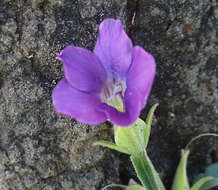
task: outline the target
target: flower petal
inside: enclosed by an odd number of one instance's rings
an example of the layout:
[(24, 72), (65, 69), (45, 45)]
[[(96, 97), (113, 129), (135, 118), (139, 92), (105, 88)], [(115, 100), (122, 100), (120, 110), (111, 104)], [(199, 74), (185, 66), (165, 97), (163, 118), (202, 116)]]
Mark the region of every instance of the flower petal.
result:
[(127, 78), (126, 82), (127, 88), (125, 92), (124, 97), (125, 112), (120, 112), (116, 109), (106, 104), (102, 104), (99, 108), (102, 112), (103, 110), (107, 116), (107, 119), (113, 123), (119, 126), (128, 126), (135, 122), (138, 117), (139, 117), (141, 110), (145, 105), (150, 92), (155, 74), (155, 62), (153, 57), (142, 48), (136, 45), (133, 50), (133, 58), (131, 66), (127, 74)]
[(128, 126), (134, 123), (139, 116), (140, 115), (141, 107), (140, 102), (138, 101), (140, 97), (139, 93), (136, 90), (135, 92), (129, 89), (128, 88), (125, 92), (124, 99), (125, 108), (125, 112), (120, 112), (116, 109), (115, 108), (104, 103), (100, 105), (99, 109), (100, 111), (104, 111), (106, 115), (108, 120), (112, 122), (114, 124), (118, 126)]
[(91, 92), (100, 92), (101, 88), (104, 83), (106, 79), (106, 72), (100, 61), (95, 54), (94, 55), (91, 51), (81, 48), (72, 46), (68, 46), (63, 50), (57, 58), (62, 61), (64, 66), (65, 76), (68, 81), (72, 86), (73, 87), (82, 91)]
[(83, 122), (92, 125), (101, 123), (107, 120), (105, 114), (96, 110), (100, 104), (100, 99), (94, 94), (82, 92), (72, 87), (64, 77), (56, 86), (54, 90), (53, 89), (52, 97), (54, 106), (56, 109), (56, 111), (61, 113), (72, 117), (81, 122)]
[(133, 58), (131, 66), (127, 74), (127, 79), (126, 84), (128, 89), (129, 87), (132, 91), (136, 91), (140, 94), (140, 98), (141, 108), (142, 108), (146, 105), (147, 99), (149, 95), (151, 89), (155, 74), (155, 61), (152, 55), (147, 52), (142, 48), (138, 46), (135, 46), (133, 50)]
[[(99, 29), (99, 36), (96, 43), (94, 50), (94, 53), (98, 56), (108, 73), (112, 75), (116, 75), (121, 77), (125, 76), (126, 73), (131, 63), (132, 47), (132, 43), (131, 41), (125, 32), (122, 28), (122, 25), (120, 20), (108, 19), (106, 19), (100, 24)], [(114, 76), (110, 76), (108, 77), (112, 77)]]

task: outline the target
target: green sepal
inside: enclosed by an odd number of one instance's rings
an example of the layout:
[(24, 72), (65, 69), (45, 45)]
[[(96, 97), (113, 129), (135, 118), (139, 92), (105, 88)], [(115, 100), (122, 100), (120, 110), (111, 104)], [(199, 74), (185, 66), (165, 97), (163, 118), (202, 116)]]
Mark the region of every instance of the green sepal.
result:
[(189, 150), (182, 150), (182, 153), (179, 165), (178, 165), (174, 179), (172, 187), (172, 190), (188, 190), (190, 189), (189, 186), (186, 170), (187, 165), (187, 161), (189, 153)]
[(208, 181), (210, 181), (210, 180), (215, 178), (208, 176), (203, 178), (202, 178), (196, 183), (191, 187), (191, 190), (199, 190), (199, 189), (202, 185)]
[(130, 154), (125, 148), (118, 146), (116, 144), (106, 141), (98, 141), (93, 144), (94, 145), (99, 145), (112, 149), (123, 153)]
[(128, 127), (126, 127), (114, 126), (114, 132), (115, 144), (110, 142), (104, 141), (95, 142), (94, 145), (99, 145), (113, 149), (120, 152), (132, 155), (133, 154), (140, 154), (144, 151), (145, 145), (144, 131), (146, 127), (144, 121), (138, 118), (135, 123)]
[[(135, 123), (130, 126), (126, 127), (114, 126), (115, 145), (114, 143), (102, 141), (95, 143), (95, 145), (100, 145), (131, 155), (131, 160), (136, 171), (138, 177), (144, 186), (142, 190), (166, 190), (158, 174), (155, 170), (153, 165), (148, 156), (145, 150), (147, 146), (149, 140), (151, 128), (152, 118), (155, 110), (158, 105), (159, 104), (155, 104), (151, 109), (146, 120), (146, 123), (142, 120), (138, 118)], [(126, 188), (139, 188), (140, 186), (138, 184), (134, 184)], [(130, 189), (133, 190), (135, 189)]]
[(165, 188), (158, 174), (154, 168), (154, 167), (147, 154), (145, 150), (144, 153), (145, 154), (137, 155), (131, 155), (131, 157), (130, 157), (136, 172), (138, 177), (145, 188), (149, 190), (165, 190)]
[(138, 155), (142, 153), (144, 151), (146, 143), (145, 140), (144, 135), (144, 131), (146, 127), (144, 121), (138, 118), (135, 123), (128, 127), (126, 127), (114, 126), (115, 142), (116, 145), (123, 148), (124, 149), (132, 155), (133, 154)]
[(138, 155), (143, 154), (145, 149), (147, 146), (149, 140), (151, 127), (152, 119), (154, 112), (158, 104), (155, 104), (150, 110), (148, 114), (148, 116), (146, 120), (146, 124), (142, 119), (138, 118), (135, 123), (130, 126), (126, 127), (114, 126), (115, 142), (116, 145), (123, 148), (132, 155)]

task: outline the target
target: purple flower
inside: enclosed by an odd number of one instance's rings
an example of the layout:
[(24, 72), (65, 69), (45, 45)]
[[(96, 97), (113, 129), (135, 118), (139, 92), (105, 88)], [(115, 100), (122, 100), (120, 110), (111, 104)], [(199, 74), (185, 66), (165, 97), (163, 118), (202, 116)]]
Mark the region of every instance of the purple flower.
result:
[(54, 106), (58, 112), (72, 117), (79, 121), (92, 125), (101, 123), (107, 120), (119, 126), (130, 126), (139, 116), (141, 111), (146, 104), (147, 99), (150, 92), (155, 74), (155, 62), (153, 57), (142, 48), (138, 46), (133, 46), (131, 41), (123, 29), (120, 20), (106, 19), (100, 24), (99, 31), (99, 35), (93, 53), (89, 50), (78, 47), (68, 46), (63, 50), (57, 58), (63, 62), (65, 76), (57, 85), (53, 91), (52, 97)]

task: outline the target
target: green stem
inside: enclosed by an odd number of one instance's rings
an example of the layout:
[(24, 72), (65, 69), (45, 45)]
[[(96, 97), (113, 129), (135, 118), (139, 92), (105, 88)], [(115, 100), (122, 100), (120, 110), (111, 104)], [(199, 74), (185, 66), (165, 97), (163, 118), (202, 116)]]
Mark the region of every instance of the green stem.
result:
[(155, 169), (146, 152), (146, 150), (141, 156), (131, 155), (131, 160), (132, 162), (138, 177), (146, 189), (153, 190), (165, 190), (165, 188), (158, 174)]

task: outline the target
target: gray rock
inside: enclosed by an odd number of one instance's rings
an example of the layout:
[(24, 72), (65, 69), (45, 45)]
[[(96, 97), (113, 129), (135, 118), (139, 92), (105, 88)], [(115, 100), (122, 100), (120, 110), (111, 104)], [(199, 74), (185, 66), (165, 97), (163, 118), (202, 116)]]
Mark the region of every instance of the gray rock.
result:
[[(124, 8), (126, 3), (119, 4), (115, 1), (105, 2), (101, 4), (96, 3), (88, 5), (75, 1), (35, 1), (1, 1), (0, 8), (0, 56), (1, 60), (0, 69), (0, 189), (4, 190), (15, 189), (38, 189), (42, 190), (57, 189), (67, 190), (72, 189), (98, 189), (106, 185), (114, 182), (118, 182), (117, 161), (112, 154), (108, 150), (98, 146), (93, 146), (93, 143), (98, 140), (110, 140), (112, 135), (111, 128), (106, 124), (99, 126), (90, 126), (75, 122), (73, 119), (61, 115), (55, 112), (51, 100), (51, 93), (53, 88), (63, 75), (62, 66), (55, 58), (60, 52), (62, 48), (69, 44), (89, 48), (93, 48), (96, 38), (98, 25), (105, 17), (112, 16), (125, 18)], [(92, 12), (85, 13), (86, 8)], [(92, 13), (94, 6), (96, 13)]]
[[(217, 31), (218, 27), (217, 22), (218, 8), (216, 0), (199, 1), (195, 0), (154, 0), (150, 1), (144, 0), (133, 1), (109, 0), (104, 1), (92, 0), (34, 0), (30, 1), (18, 0), (1, 0), (0, 7), (0, 163), (0, 190), (14, 189), (37, 190), (72, 190), (100, 189), (109, 183), (123, 183), (128, 181), (130, 177), (136, 178), (130, 163), (126, 157), (118, 157), (108, 150), (101, 147), (92, 146), (93, 142), (100, 140), (112, 140), (112, 129), (106, 124), (99, 126), (87, 126), (55, 112), (51, 100), (51, 92), (55, 85), (63, 77), (62, 64), (54, 59), (64, 47), (70, 44), (92, 50), (96, 41), (98, 25), (106, 17), (121, 18), (123, 23), (134, 43), (142, 46), (155, 56), (157, 64), (157, 74), (151, 95), (146, 109), (142, 112), (141, 117), (145, 118), (147, 111), (151, 104), (160, 103), (154, 119), (154, 125), (148, 151), (151, 158), (167, 185), (169, 186), (179, 158), (179, 150), (193, 137), (201, 133), (210, 132), (217, 132), (217, 108), (218, 104), (217, 89)], [(206, 166), (218, 158), (210, 156), (217, 154), (217, 140), (213, 138), (203, 138), (195, 143), (190, 159), (189, 171), (192, 177)]]
[[(130, 30), (131, 37), (134, 39), (135, 44), (140, 44), (155, 56), (157, 64), (157, 74), (149, 103), (159, 102), (160, 105), (156, 113), (156, 123), (152, 130), (152, 134), (149, 149), (150, 155), (161, 175), (165, 177), (167, 183), (171, 182), (179, 157), (179, 149), (183, 149), (190, 139), (202, 133), (212, 132), (217, 133), (217, 123), (218, 119), (217, 114), (218, 101), (217, 90), (218, 63), (217, 54), (217, 34), (218, 28), (216, 15), (217, 1), (176, 1), (154, 1), (141, 0), (136, 7), (133, 26)], [(217, 162), (217, 157), (212, 156), (217, 150), (217, 139), (210, 137), (199, 139), (193, 146), (194, 150), (191, 154), (189, 170), (191, 177), (200, 172), (207, 165), (216, 160)], [(141, 117), (145, 117), (144, 112)]]

